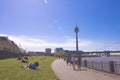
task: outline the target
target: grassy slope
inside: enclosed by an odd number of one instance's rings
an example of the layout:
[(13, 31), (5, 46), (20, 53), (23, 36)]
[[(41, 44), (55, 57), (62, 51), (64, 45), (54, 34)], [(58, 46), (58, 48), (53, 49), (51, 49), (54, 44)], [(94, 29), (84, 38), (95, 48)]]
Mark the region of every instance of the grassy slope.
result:
[(35, 63), (33, 62), (38, 61), (40, 63), (40, 67), (39, 65), (38, 70), (25, 69), (21, 68), (22, 65), (26, 65), (29, 63), (22, 63), (19, 61), (15, 59), (17, 58), (8, 59), (0, 60), (0, 80), (58, 80), (58, 79), (55, 75), (52, 69), (51, 68), (51, 63), (57, 58), (53, 57), (46, 57), (46, 59), (40, 59), (43, 57), (31, 57), (30, 59), (29, 57), (29, 62)]

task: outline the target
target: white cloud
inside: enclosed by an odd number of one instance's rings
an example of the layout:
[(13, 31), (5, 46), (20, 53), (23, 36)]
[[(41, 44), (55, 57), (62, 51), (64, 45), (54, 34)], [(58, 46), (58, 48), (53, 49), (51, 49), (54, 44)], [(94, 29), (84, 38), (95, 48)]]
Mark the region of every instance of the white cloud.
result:
[[(51, 48), (53, 53), (55, 51), (53, 50), (57, 47), (61, 47), (65, 49), (66, 50), (75, 50), (76, 48), (76, 40), (74, 38), (70, 38), (69, 36), (69, 38), (65, 38), (62, 42), (52, 42), (45, 40), (41, 39), (33, 38), (23, 35), (17, 36), (4, 34), (0, 34), (0, 36), (8, 36), (9, 39), (14, 41), (18, 45), (20, 44), (23, 49), (26, 49), (32, 51), (45, 51), (45, 48)], [(80, 39), (79, 42), (79, 50), (88, 51), (94, 51), (101, 48), (105, 46), (105, 44), (98, 42), (93, 41), (85, 40)]]
[[(50, 47), (48, 48), (52, 48), (53, 51), (56, 47), (63, 47), (65, 49), (71, 50), (75, 50), (75, 39), (70, 39), (72, 38), (67, 39), (60, 43), (54, 42), (50, 42), (46, 40), (31, 38), (24, 35), (17, 36), (2, 34), (0, 34), (0, 36), (9, 36), (9, 39), (15, 41), (13, 42), (17, 43), (18, 46), (20, 44), (22, 48), (29, 50), (36, 51), (45, 51), (45, 48)], [(92, 43), (89, 41), (80, 41), (79, 43), (79, 47), (82, 47), (90, 45)]]

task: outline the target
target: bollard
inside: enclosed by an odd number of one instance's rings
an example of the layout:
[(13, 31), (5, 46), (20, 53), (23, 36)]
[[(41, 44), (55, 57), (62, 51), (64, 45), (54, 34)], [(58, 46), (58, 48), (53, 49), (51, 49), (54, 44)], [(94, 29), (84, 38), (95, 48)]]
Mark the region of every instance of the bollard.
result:
[(84, 66), (87, 67), (87, 60), (84, 60)]
[(114, 73), (115, 69), (114, 71), (114, 61), (109, 61), (109, 68), (111, 73)]

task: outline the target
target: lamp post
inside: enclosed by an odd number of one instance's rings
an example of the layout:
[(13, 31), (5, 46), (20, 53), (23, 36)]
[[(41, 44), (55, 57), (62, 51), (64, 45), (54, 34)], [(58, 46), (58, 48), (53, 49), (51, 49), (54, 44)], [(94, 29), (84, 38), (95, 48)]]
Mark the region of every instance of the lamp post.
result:
[(76, 52), (78, 55), (78, 69), (82, 68), (81, 67), (81, 54), (79, 53), (78, 46), (78, 37), (79, 27), (78, 29), (77, 24), (74, 30), (76, 34)]

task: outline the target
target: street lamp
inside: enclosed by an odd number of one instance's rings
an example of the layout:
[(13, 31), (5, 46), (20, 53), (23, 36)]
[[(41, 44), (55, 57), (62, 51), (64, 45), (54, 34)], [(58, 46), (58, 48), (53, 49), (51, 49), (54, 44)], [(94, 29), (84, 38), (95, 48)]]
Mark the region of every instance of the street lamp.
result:
[(76, 52), (78, 55), (78, 69), (82, 68), (81, 67), (81, 54), (79, 53), (78, 46), (78, 37), (79, 27), (78, 29), (77, 24), (74, 30), (76, 34)]

